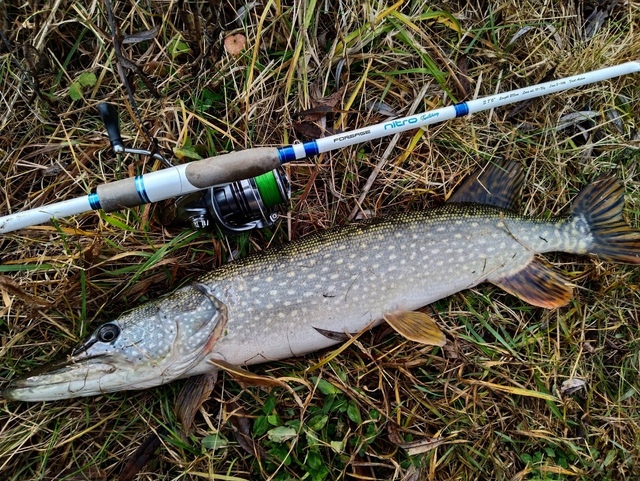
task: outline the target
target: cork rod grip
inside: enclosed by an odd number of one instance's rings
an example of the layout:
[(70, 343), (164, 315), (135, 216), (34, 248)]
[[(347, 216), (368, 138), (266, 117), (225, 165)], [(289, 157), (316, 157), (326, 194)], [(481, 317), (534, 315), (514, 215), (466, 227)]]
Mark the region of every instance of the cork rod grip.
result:
[(278, 148), (260, 147), (242, 151), (236, 151), (194, 162), (188, 164), (185, 170), (185, 175), (188, 182), (197, 188), (202, 189), (221, 184), (233, 182), (261, 175), (280, 167)]

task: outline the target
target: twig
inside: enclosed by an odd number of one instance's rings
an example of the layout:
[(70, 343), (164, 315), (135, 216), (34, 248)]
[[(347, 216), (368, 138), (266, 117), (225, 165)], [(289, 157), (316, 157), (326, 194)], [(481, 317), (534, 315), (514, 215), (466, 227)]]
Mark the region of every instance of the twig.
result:
[[(110, 0), (105, 0), (105, 6), (107, 10), (109, 24), (111, 32), (114, 49), (116, 55), (118, 72), (121, 79), (126, 89), (130, 104), (139, 127), (151, 146), (150, 150), (152, 154), (160, 153), (160, 150), (157, 139), (153, 136), (144, 123), (133, 94), (132, 88), (126, 74), (126, 69), (133, 70), (142, 79), (146, 86), (157, 99), (160, 95), (141, 69), (137, 64), (124, 57), (121, 47), (121, 37), (115, 23), (115, 19)], [(167, 166), (172, 166), (162, 155), (163, 161)]]

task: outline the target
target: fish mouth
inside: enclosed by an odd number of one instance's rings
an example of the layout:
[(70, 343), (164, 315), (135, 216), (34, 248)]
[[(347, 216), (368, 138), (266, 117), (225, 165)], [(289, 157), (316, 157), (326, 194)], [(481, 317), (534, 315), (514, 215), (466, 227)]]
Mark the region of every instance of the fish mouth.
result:
[(106, 360), (106, 356), (99, 356), (89, 357), (79, 360), (70, 355), (65, 358), (54, 361), (33, 370), (22, 377), (11, 381), (8, 386), (0, 391), (0, 398), (17, 401), (48, 401), (100, 394), (106, 391), (100, 388), (101, 380), (115, 373), (117, 369), (115, 364)]

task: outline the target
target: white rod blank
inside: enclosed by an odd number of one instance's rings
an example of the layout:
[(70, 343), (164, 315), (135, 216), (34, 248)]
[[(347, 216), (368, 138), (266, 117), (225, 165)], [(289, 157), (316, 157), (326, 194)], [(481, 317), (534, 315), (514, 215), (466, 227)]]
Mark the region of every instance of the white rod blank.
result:
[(61, 218), (80, 214), (92, 210), (89, 200), (89, 196), (84, 196), (36, 208), (0, 217), (0, 233), (4, 233), (44, 223), (54, 218)]
[[(632, 61), (618, 65), (601, 69), (586, 73), (534, 85), (503, 93), (496, 94), (418, 114), (331, 136), (316, 140), (317, 149), (320, 153), (342, 148), (352, 145), (445, 121), (455, 118), (555, 93), (636, 72), (640, 72), (640, 62)], [(298, 151), (305, 149), (298, 147)]]

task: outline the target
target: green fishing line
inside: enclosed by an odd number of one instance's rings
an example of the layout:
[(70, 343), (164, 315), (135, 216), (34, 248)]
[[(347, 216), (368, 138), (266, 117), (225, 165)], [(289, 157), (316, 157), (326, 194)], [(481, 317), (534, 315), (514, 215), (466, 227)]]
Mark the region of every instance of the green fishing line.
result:
[(280, 192), (274, 173), (271, 171), (254, 178), (256, 185), (264, 203), (268, 207), (280, 204), (284, 201)]

